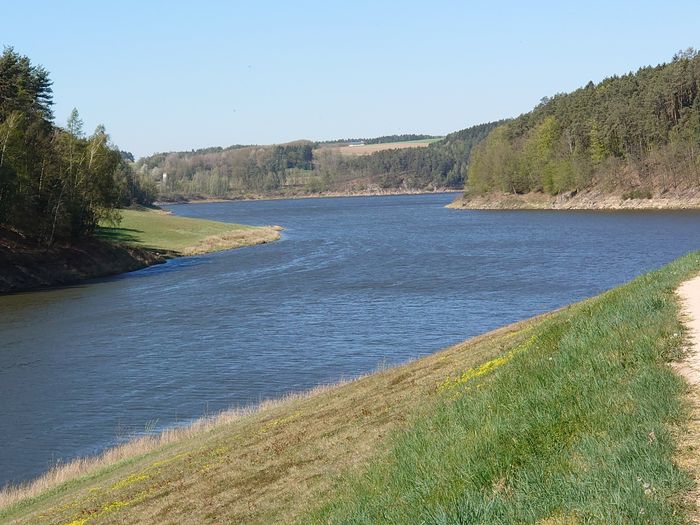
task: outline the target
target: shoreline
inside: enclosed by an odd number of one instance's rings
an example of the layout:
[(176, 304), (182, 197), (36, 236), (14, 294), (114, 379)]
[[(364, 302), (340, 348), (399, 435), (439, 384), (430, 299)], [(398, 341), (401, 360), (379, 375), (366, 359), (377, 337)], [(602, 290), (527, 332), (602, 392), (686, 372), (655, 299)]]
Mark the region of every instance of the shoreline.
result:
[(47, 247), (26, 241), (8, 241), (5, 235), (0, 241), (0, 295), (30, 292), (77, 284), (93, 279), (123, 274), (166, 262), (170, 254), (142, 248), (112, 243), (95, 238), (87, 239), (72, 245)]
[[(166, 262), (170, 259), (189, 256), (193, 256), (268, 243), (280, 239), (283, 228), (279, 226), (248, 226), (181, 217), (161, 210), (122, 210), (125, 218), (118, 228), (102, 228), (93, 236), (73, 244), (57, 245), (50, 247), (34, 242), (13, 231), (0, 229), (0, 295), (30, 292), (77, 284), (94, 279), (124, 274)], [(139, 230), (140, 239), (131, 236), (134, 230)], [(131, 224), (135, 217), (141, 222)], [(188, 228), (187, 235), (182, 234)]]
[[(592, 405), (591, 431), (584, 425), (575, 428), (574, 437), (589, 438), (587, 449), (566, 451), (590, 454), (577, 463), (562, 465), (572, 473), (592, 479), (613, 479), (633, 496), (630, 504), (637, 515), (637, 491), (670, 490), (680, 498), (688, 494), (676, 476), (649, 478), (648, 454), (655, 461), (671, 462), (669, 443), (656, 439), (679, 422), (670, 414), (656, 417), (659, 395), (670, 408), (682, 391), (666, 379), (674, 353), (685, 337), (673, 332), (679, 321), (676, 301), (663, 301), (670, 286), (675, 289), (700, 268), (700, 252), (694, 252), (661, 268), (594, 297), (483, 334), (396, 367), (380, 369), (353, 380), (328, 385), (197, 420), (190, 426), (139, 438), (90, 458), (83, 458), (58, 466), (34, 481), (0, 490), (0, 518), (28, 524), (38, 519), (72, 523), (129, 521), (141, 522), (158, 515), (160, 521), (206, 521), (214, 507), (223, 521), (323, 522), (344, 489), (355, 487), (356, 473), (376, 475), (376, 468), (395, 468), (394, 454), (386, 452), (386, 436), (420, 438), (419, 449), (450, 444), (453, 433), (436, 434), (431, 414), (437, 406), (472, 418), (465, 429), (477, 428), (484, 416), (500, 423), (503, 436), (512, 436), (511, 419), (516, 425), (519, 441), (507, 439), (508, 450), (519, 447), (521, 459), (533, 458), (533, 468), (541, 469), (543, 459), (561, 467), (550, 443), (571, 443), (568, 432), (554, 438), (550, 434), (569, 419), (586, 418)], [(623, 457), (622, 467), (643, 477), (613, 475), (602, 466), (592, 470), (585, 466), (608, 458), (611, 451), (624, 450), (623, 443), (638, 453)], [(470, 407), (476, 402), (481, 409), (494, 401), (489, 393), (497, 388), (513, 407), (506, 418)], [(648, 409), (632, 415), (621, 408), (602, 421), (599, 416), (610, 412), (610, 393), (615, 400), (633, 398)], [(655, 430), (641, 438), (619, 436), (621, 414), (634, 418), (635, 427)], [(610, 391), (598, 396), (593, 386), (583, 407), (577, 393), (595, 377)], [(531, 402), (558, 410), (532, 425)], [(464, 431), (465, 446), (487, 444), (492, 437)], [(651, 344), (635, 326), (645, 322), (655, 339)], [(618, 326), (620, 314), (625, 320), (623, 336), (600, 327)], [(538, 494), (512, 480), (509, 486), (526, 494)], [(451, 456), (436, 453), (425, 455), (440, 464)], [(656, 387), (629, 390), (635, 379)], [(516, 384), (525, 400), (506, 395)], [(490, 460), (471, 454), (470, 461), (485, 465)], [(439, 419), (445, 425), (462, 424), (461, 419)], [(546, 377), (522, 382), (533, 371)], [(552, 393), (546, 380), (560, 381)], [(470, 402), (462, 405), (457, 399), (469, 395)], [(417, 473), (430, 479), (431, 468)], [(382, 491), (392, 489), (391, 483), (381, 483)], [(483, 490), (471, 491), (478, 501)], [(575, 392), (563, 400), (560, 392)], [(529, 443), (542, 448), (531, 453)], [(559, 413), (561, 405), (574, 412)], [(616, 348), (612, 361), (608, 346)], [(619, 337), (630, 338), (620, 347)], [(659, 303), (659, 309), (641, 307)], [(539, 444), (537, 436), (546, 436), (546, 441)], [(416, 435), (415, 428), (429, 429)], [(381, 500), (369, 499), (381, 508)]]
[[(181, 426), (174, 425), (153, 433), (134, 437), (123, 443), (111, 446), (93, 455), (79, 456), (64, 462), (58, 462), (37, 477), (24, 481), (0, 486), (0, 520), (10, 514), (39, 498), (54, 495), (65, 484), (74, 484), (110, 472), (113, 467), (128, 466), (130, 462), (180, 444), (199, 435), (223, 430), (227, 425), (242, 424), (248, 420), (257, 424), (272, 417), (257, 433), (261, 435), (278, 426), (277, 420), (284, 424), (299, 419), (297, 410), (291, 417), (273, 418), (285, 413), (295, 404), (312, 402), (321, 398), (335, 397), (339, 393), (365, 383), (395, 378), (389, 382), (392, 386), (400, 386), (406, 369), (433, 369), (445, 366), (445, 361), (453, 361), (464, 349), (485, 346), (495, 338), (506, 338), (510, 343), (520, 340), (534, 325), (565, 311), (573, 305), (567, 305), (535, 316), (501, 326), (446, 347), (440, 348), (429, 354), (418, 358), (411, 358), (402, 363), (386, 368), (380, 366), (375, 370), (349, 378), (345, 377), (298, 391), (292, 391), (247, 405), (230, 407), (212, 415), (202, 415)], [(470, 357), (477, 363), (484, 358), (482, 350)], [(496, 351), (490, 350), (486, 355), (491, 358), (503, 352), (500, 346)], [(431, 383), (430, 392), (436, 388)]]
[(557, 210), (586, 211), (683, 210), (700, 210), (700, 190), (669, 192), (662, 195), (653, 195), (649, 198), (629, 198), (623, 193), (608, 193), (598, 190), (587, 190), (567, 192), (554, 196), (538, 192), (523, 194), (515, 194), (496, 192), (484, 195), (473, 195), (459, 197), (446, 206), (451, 209), (464, 210)]
[(424, 195), (448, 193), (463, 193), (462, 189), (440, 188), (433, 191), (418, 190), (376, 191), (354, 192), (326, 192), (315, 194), (289, 195), (261, 195), (263, 194), (249, 195), (233, 198), (185, 198), (181, 200), (163, 201), (156, 201), (154, 204), (158, 206), (166, 206), (184, 204), (198, 204), (221, 203), (246, 201), (300, 200), (309, 199), (332, 198), (369, 197), (412, 195)]

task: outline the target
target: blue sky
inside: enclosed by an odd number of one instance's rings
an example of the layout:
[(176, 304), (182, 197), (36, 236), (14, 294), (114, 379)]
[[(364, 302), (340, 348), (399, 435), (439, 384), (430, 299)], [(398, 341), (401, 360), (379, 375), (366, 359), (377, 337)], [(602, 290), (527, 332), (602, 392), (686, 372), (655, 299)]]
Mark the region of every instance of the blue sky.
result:
[(102, 122), (118, 146), (139, 156), (156, 152), (241, 143), (274, 143), (304, 138), (316, 140), (413, 132), (439, 134), (528, 111), (544, 96), (575, 89), (589, 81), (666, 61), (680, 48), (700, 47), (700, 2), (546, 2), (354, 1), (336, 2), (134, 1), (106, 2), (68, 1), (7, 2), (4, 6), (0, 44), (10, 46), (46, 67), (53, 78), (56, 121), (62, 125), (73, 107), (78, 107), (88, 130)]

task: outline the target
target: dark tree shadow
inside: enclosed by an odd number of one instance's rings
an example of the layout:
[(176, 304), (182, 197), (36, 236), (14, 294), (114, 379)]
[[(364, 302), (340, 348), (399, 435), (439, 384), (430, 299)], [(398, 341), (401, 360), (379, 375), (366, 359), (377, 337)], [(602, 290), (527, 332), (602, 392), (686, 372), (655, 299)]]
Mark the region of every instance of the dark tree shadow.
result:
[(112, 242), (125, 243), (135, 243), (139, 242), (139, 238), (135, 234), (141, 233), (143, 231), (129, 228), (109, 227), (99, 227), (96, 232), (96, 236), (101, 239)]

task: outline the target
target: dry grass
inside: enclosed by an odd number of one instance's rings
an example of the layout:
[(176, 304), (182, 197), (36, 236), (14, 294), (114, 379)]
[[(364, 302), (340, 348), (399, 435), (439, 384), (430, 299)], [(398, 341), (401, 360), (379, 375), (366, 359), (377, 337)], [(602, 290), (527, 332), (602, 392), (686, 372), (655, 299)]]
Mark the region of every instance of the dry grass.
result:
[(370, 459), (382, 450), (386, 437), (415, 415), (429, 409), (437, 396), (437, 386), (463, 370), (487, 361), (527, 338), (532, 320), (501, 329), (408, 364), (386, 370), (337, 386), (319, 388), (307, 393), (265, 403), (256, 408), (226, 412), (213, 419), (204, 419), (185, 429), (168, 431), (156, 437), (143, 438), (108, 451), (98, 458), (77, 461), (56, 469), (30, 485), (7, 490), (0, 494), (0, 518), (18, 523), (70, 523), (77, 525), (88, 523), (197, 523), (219, 521), (234, 523), (291, 523), (326, 496), (341, 472), (365, 466)]
[(677, 432), (678, 448), (676, 461), (680, 468), (692, 475), (696, 486), (688, 493), (684, 495), (685, 503), (689, 510), (689, 514), (693, 524), (700, 524), (700, 504), (700, 489), (697, 485), (700, 481), (700, 465), (698, 461), (698, 455), (700, 451), (700, 393), (697, 385), (689, 388), (684, 397), (684, 402), (689, 410), (689, 419), (684, 427)]
[(242, 230), (236, 230), (217, 235), (209, 236), (199, 242), (195, 245), (182, 249), (182, 255), (189, 256), (254, 245), (267, 243), (280, 239), (281, 226), (268, 226)]
[(281, 398), (266, 400), (257, 405), (228, 410), (214, 416), (203, 417), (184, 427), (168, 429), (157, 434), (139, 437), (107, 450), (100, 455), (76, 459), (64, 464), (58, 464), (38, 478), (26, 484), (6, 487), (0, 490), (0, 509), (6, 509), (21, 501), (31, 499), (59, 486), (84, 476), (97, 473), (101, 470), (146, 454), (164, 446), (194, 437), (201, 433), (221, 425), (232, 423), (246, 416), (278, 407), (295, 400), (307, 398), (343, 384), (337, 383), (333, 385), (321, 385), (311, 390), (299, 393), (292, 393)]
[[(502, 505), (517, 505), (521, 516), (548, 518), (540, 523), (636, 522), (640, 507), (647, 509), (650, 523), (682, 522), (677, 503), (687, 490), (686, 477), (669, 462), (676, 443), (665, 435), (664, 421), (681, 426), (678, 379), (668, 372), (667, 363), (682, 340), (675, 302), (668, 294), (699, 261), (693, 254), (660, 271), (641, 277), (628, 285), (558, 312), (512, 325), (412, 362), (352, 381), (198, 421), (190, 427), (130, 443), (93, 460), (79, 461), (56, 470), (33, 484), (1, 493), (0, 521), (81, 525), (96, 523), (291, 523), (309, 519), (309, 510), (331, 504), (349, 494), (361, 494), (360, 503), (376, 506), (385, 518), (402, 505), (412, 505), (422, 512), (424, 502), (411, 493), (440, 480), (439, 498), (449, 494), (450, 479), (438, 466), (449, 465), (462, 484), (461, 468), (495, 477), (491, 489)], [(684, 442), (679, 463), (695, 473), (697, 469), (697, 417), (688, 429), (693, 435)], [(472, 386), (471, 395), (444, 403), (446, 393), (483, 374), (489, 387)], [(367, 495), (352, 488), (352, 479), (377, 483), (378, 490)], [(538, 477), (544, 467), (550, 474), (568, 471), (552, 485)], [(385, 479), (375, 469), (394, 471), (395, 467), (414, 469), (417, 478), (402, 471)], [(455, 423), (474, 430), (455, 446)], [(481, 489), (469, 493), (480, 506), (491, 508)], [(472, 440), (480, 442), (475, 455), (464, 447)], [(453, 504), (443, 507), (450, 512), (469, 507)], [(517, 464), (516, 478), (502, 481), (501, 470), (511, 477)], [(508, 410), (489, 410), (506, 400)], [(374, 522), (366, 512), (357, 522)], [(608, 495), (620, 496), (612, 507)], [(634, 412), (620, 401), (631, 400)], [(521, 439), (511, 440), (514, 427)], [(585, 433), (572, 440), (573, 430)], [(501, 366), (517, 353), (512, 364)]]

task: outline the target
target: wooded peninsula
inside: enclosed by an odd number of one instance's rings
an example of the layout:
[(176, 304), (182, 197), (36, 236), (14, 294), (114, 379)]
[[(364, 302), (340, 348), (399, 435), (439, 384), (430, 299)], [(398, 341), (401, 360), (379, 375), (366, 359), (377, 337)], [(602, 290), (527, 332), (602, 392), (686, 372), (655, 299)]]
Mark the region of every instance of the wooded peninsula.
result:
[[(78, 111), (73, 109), (65, 127), (54, 124), (52, 83), (46, 70), (7, 47), (0, 57), (0, 293), (21, 291), (135, 270), (177, 255), (199, 253), (267, 242), (280, 238), (277, 229), (244, 227), (240, 225), (169, 217), (148, 210), (157, 196), (155, 184), (133, 171), (128, 155), (112, 144), (104, 126), (98, 126), (91, 135), (85, 135)], [(125, 236), (125, 226), (135, 221), (140, 228)], [(127, 207), (140, 209), (123, 211)]]

